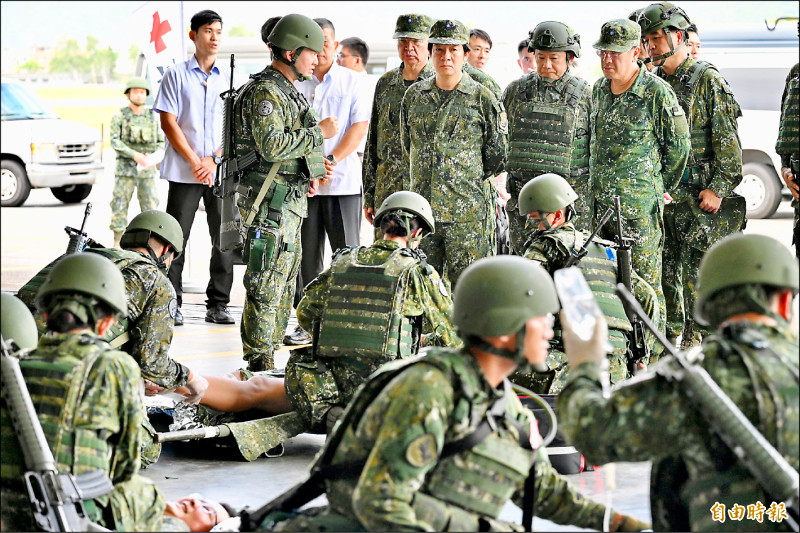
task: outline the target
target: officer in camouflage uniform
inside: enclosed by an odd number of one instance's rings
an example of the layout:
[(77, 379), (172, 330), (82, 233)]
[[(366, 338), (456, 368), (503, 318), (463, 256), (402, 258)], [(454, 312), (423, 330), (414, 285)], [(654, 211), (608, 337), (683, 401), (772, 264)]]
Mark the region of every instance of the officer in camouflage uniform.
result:
[[(503, 101), (509, 120), (509, 153), (507, 162), (509, 201), (509, 223), (512, 246), (519, 254), (524, 250), (526, 218), (516, 216), (517, 198), (523, 186), (532, 178), (541, 174), (553, 172), (564, 176), (578, 194), (576, 227), (582, 230), (590, 230), (592, 219), (591, 210), (591, 190), (589, 176), (589, 150), (590, 140), (589, 117), (591, 109), (591, 87), (588, 82), (572, 74), (570, 68), (572, 61), (580, 55), (580, 36), (570, 27), (562, 22), (540, 22), (531, 33), (528, 50), (538, 54), (539, 60), (553, 77), (545, 77), (535, 71), (511, 82), (504, 92)], [(547, 57), (562, 54), (564, 58)]]
[[(609, 397), (604, 395), (601, 382), (602, 338), (600, 326), (591, 341), (584, 343), (565, 330), (565, 343), (571, 366), (566, 385), (558, 399), (559, 426), (589, 461), (598, 464), (614, 461), (654, 461), (651, 476), (651, 508), (655, 531), (745, 531), (790, 530), (786, 521), (754, 520), (750, 515), (741, 520), (713, 521), (711, 508), (719, 502), (729, 510), (734, 505), (771, 508), (771, 500), (729, 447), (720, 439), (686, 393), (681, 381), (670, 376), (681, 368), (672, 357), (666, 357), (634, 381), (615, 389)], [(783, 245), (768, 236), (736, 234), (724, 238), (711, 247), (700, 265), (695, 316), (716, 330), (702, 340), (702, 354), (694, 359), (796, 471), (800, 465), (798, 435), (798, 339), (790, 324), (793, 295), (798, 291), (798, 262)]]
[(343, 248), (336, 252), (330, 267), (309, 284), (297, 310), (298, 321), (304, 329), (315, 332), (314, 349), (294, 350), (290, 356), (286, 371), (286, 390), (294, 408), (319, 431), (324, 431), (327, 412), (329, 429), (360, 384), (383, 363), (412, 355), (425, 346), (455, 346), (459, 343), (450, 319), (452, 304), (449, 290), (417, 248), (421, 237), (436, 230), (429, 203), (417, 193), (400, 190), (386, 198), (376, 213), (373, 223), (385, 236), (368, 247)]
[(234, 104), (234, 133), (236, 158), (255, 150), (258, 162), (245, 173), (238, 187), (238, 204), (246, 233), (243, 255), (247, 268), (244, 277), (246, 295), (241, 324), (244, 357), (251, 371), (267, 370), (274, 367), (274, 351), (282, 342), (292, 305), (301, 255), (300, 225), (307, 212), (307, 193), (316, 191), (318, 179), (327, 176), (332, 167), (323, 157), (322, 142), (337, 132), (335, 116), (319, 121), (305, 98), (294, 88), (293, 81), (307, 79), (317, 62), (316, 53), (322, 51), (324, 36), (316, 22), (302, 15), (290, 14), (278, 21), (270, 34), (269, 41), (274, 58), (271, 64), (242, 87)]
[(786, 83), (781, 102), (781, 119), (776, 147), (776, 151), (781, 157), (781, 169), (782, 177), (793, 196), (792, 203), (794, 210), (794, 229), (792, 242), (795, 246), (796, 255), (800, 258), (800, 177), (800, 126), (798, 120), (800, 120), (800, 64), (795, 64), (786, 79)]
[[(398, 40), (398, 52), (403, 63), (381, 76), (376, 85), (362, 168), (364, 207), (366, 219), (372, 224), (375, 211), (389, 195), (403, 189), (403, 184), (408, 178), (408, 168), (404, 163), (399, 124), (401, 102), (407, 88), (415, 82), (434, 76), (434, 71), (428, 58), (427, 41), (434, 19), (418, 13), (398, 16), (393, 37)], [(380, 239), (380, 228), (375, 228), (375, 241)]]
[(421, 244), (432, 266), (453, 284), (469, 264), (482, 257), (493, 255), (496, 247), (495, 230), (496, 213), (494, 176), (503, 171), (507, 152), (507, 118), (502, 104), (492, 93), (461, 70), (468, 44), (468, 30), (460, 21), (440, 20), (434, 24), (428, 44), (436, 76), (416, 83), (406, 91), (401, 108), (401, 131), (405, 162), (410, 168), (410, 178), (404, 189), (417, 191), (430, 202), (438, 228), (437, 232), (426, 237)]
[(667, 335), (674, 340), (682, 333), (684, 349), (699, 343), (702, 336), (711, 332), (697, 324), (691, 313), (696, 295), (696, 276), (702, 256), (715, 241), (744, 228), (746, 207), (744, 198), (732, 190), (742, 181), (742, 152), (736, 120), (742, 113), (729, 85), (713, 65), (692, 59), (685, 43), (690, 20), (682, 9), (668, 2), (652, 4), (643, 9), (638, 19), (643, 39), (655, 67), (653, 73), (671, 85), (688, 119), (692, 146), (687, 164), (679, 184), (668, 190), (674, 200), (664, 207), (663, 289), (666, 303)]
[(144, 78), (131, 78), (126, 85), (125, 93), (130, 103), (115, 114), (111, 121), (110, 132), (111, 146), (116, 152), (116, 176), (111, 203), (112, 215), (110, 228), (114, 233), (114, 247), (119, 247), (119, 241), (126, 227), (128, 206), (135, 188), (137, 191), (141, 211), (157, 209), (159, 201), (155, 178), (158, 176), (156, 166), (138, 170), (138, 165), (146, 166), (145, 157), (158, 150), (164, 150), (165, 142), (158, 115), (145, 105), (146, 98), (150, 93), (149, 83)]
[[(636, 59), (641, 44), (639, 25), (627, 19), (616, 19), (602, 25), (600, 38), (594, 45), (601, 55), (601, 65), (605, 77), (594, 85), (592, 94), (590, 168), (594, 199), (594, 218), (614, 205), (613, 195), (620, 195), (624, 234), (635, 239), (632, 251), (632, 267), (656, 292), (660, 309), (664, 310), (664, 296), (661, 283), (662, 267), (664, 192), (676, 190), (686, 164), (690, 149), (689, 129), (684, 112), (668, 83), (648, 72)], [(600, 237), (613, 240), (617, 233), (616, 217), (612, 217), (599, 233)], [(658, 327), (664, 330), (665, 318), (662, 310)]]
[[(502, 508), (511, 496), (519, 505), (523, 498), (523, 485), (529, 474), (534, 476), (534, 510), (537, 515), (559, 523), (601, 529), (605, 507), (582, 496), (550, 466), (531, 412), (521, 405), (506, 379), (518, 365), (543, 361), (552, 323), (547, 315), (559, 309), (553, 282), (543, 269), (522, 258), (506, 255), (481, 259), (466, 269), (455, 290), (453, 320), (465, 344), (463, 349), (433, 348), (423, 356), (384, 364), (356, 394), (318, 460), (322, 466), (348, 464), (342, 473), (326, 480), (328, 506), (294, 513), (286, 520), (286, 514), (270, 513), (261, 526), (281, 531), (522, 531), (522, 526), (497, 519)], [(637, 530), (650, 525), (611, 511), (610, 530)], [(465, 440), (478, 429), (485, 436), (467, 444)]]
[[(552, 275), (556, 270), (564, 268), (574, 253), (582, 249), (586, 238), (582, 232), (576, 229), (573, 220), (576, 215), (575, 204), (579, 197), (564, 177), (550, 173), (533, 178), (523, 187), (519, 197), (519, 214), (528, 218), (527, 235), (523, 257), (536, 261)], [(629, 358), (635, 356), (630, 351), (629, 340), (632, 328), (621, 301), (614, 291), (619, 279), (615, 244), (595, 237), (588, 247), (588, 252), (577, 265), (584, 275), (609, 325), (609, 337), (613, 351), (608, 354), (610, 365), (609, 375), (612, 385), (630, 377), (627, 364)], [(564, 385), (567, 371), (567, 359), (563, 350), (560, 321), (556, 319), (554, 338), (550, 342), (550, 348), (546, 362), (550, 372), (516, 372), (510, 380), (541, 394), (558, 394)], [(631, 276), (634, 292), (646, 311), (654, 322), (658, 321), (657, 299), (654, 290), (633, 271)]]
[[(135, 361), (126, 353), (112, 349), (102, 338), (117, 319), (127, 316), (127, 306), (123, 276), (110, 261), (95, 254), (75, 254), (63, 258), (52, 269), (37, 295), (37, 306), (47, 317), (48, 334), (39, 339), (38, 347), (29, 355), (20, 359), (20, 367), (50, 448), (60, 471), (78, 475), (99, 469), (105, 471), (115, 486), (112, 492), (84, 502), (89, 519), (107, 528), (125, 531), (148, 531), (159, 530), (166, 502), (151, 480), (139, 477), (142, 416), (141, 375)], [(4, 529), (21, 531), (34, 531), (29, 502), (21, 481), (24, 468), (22, 453), (3, 404), (0, 432), (2, 436), (2, 508)]]

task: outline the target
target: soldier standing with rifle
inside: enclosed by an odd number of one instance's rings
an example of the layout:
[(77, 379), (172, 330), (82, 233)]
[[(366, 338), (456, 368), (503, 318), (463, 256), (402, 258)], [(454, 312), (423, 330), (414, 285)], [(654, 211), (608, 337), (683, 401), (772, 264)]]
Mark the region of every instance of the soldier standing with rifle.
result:
[[(563, 337), (571, 371), (557, 404), (560, 428), (589, 460), (597, 465), (620, 460), (635, 461), (654, 460), (651, 476), (651, 504), (655, 531), (734, 531), (789, 530), (792, 512), (797, 517), (799, 452), (798, 431), (798, 340), (790, 325), (793, 296), (799, 291), (798, 262), (784, 246), (770, 237), (737, 233), (722, 239), (710, 248), (700, 266), (695, 316), (715, 331), (684, 356), (668, 345), (671, 354), (630, 381), (604, 396), (600, 365), (604, 360), (605, 321), (600, 317), (592, 338), (586, 342), (579, 340), (566, 323)], [(622, 290), (627, 305), (634, 306)], [(669, 344), (659, 332), (659, 340)]]
[(781, 157), (781, 169), (782, 177), (793, 196), (792, 205), (794, 209), (794, 229), (792, 242), (795, 246), (796, 257), (800, 257), (800, 126), (797, 122), (800, 118), (800, 64), (795, 64), (788, 75), (781, 103), (781, 120), (776, 147), (776, 151)]

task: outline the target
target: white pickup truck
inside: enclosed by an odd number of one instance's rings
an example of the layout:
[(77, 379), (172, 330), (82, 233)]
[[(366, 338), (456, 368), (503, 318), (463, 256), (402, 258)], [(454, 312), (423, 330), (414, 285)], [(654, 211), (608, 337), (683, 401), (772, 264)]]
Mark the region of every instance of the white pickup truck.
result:
[(20, 206), (26, 201), (32, 188), (50, 188), (55, 197), (65, 203), (78, 203), (88, 196), (94, 183), (104, 170), (102, 162), (102, 137), (98, 131), (83, 125), (58, 118), (32, 91), (16, 81), (1, 79), (2, 128), (0, 134), (0, 154), (2, 166), (0, 186), (0, 197), (3, 207)]

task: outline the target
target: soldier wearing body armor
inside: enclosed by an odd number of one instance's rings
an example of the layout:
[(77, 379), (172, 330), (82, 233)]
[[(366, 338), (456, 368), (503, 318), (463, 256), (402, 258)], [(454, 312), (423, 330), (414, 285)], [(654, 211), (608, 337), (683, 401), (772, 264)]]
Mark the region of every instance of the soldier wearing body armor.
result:
[(268, 37), (274, 61), (241, 88), (233, 106), (235, 158), (255, 151), (258, 161), (245, 172), (237, 186), (239, 208), (245, 234), (243, 258), (247, 268), (243, 279), (246, 292), (241, 328), (244, 357), (251, 371), (266, 370), (274, 367), (274, 350), (281, 344), (291, 310), (301, 256), (300, 225), (307, 212), (307, 194), (314, 194), (319, 180), (330, 177), (333, 165), (325, 160), (322, 150), (323, 139), (332, 137), (338, 131), (336, 117), (329, 117), (320, 121), (305, 99), (294, 87), (293, 81), (308, 79), (317, 63), (317, 53), (322, 51), (324, 36), (318, 24), (305, 16), (293, 14), (281, 17)]
[[(136, 362), (126, 353), (112, 349), (103, 338), (118, 320), (126, 316), (128, 307), (123, 276), (112, 262), (97, 254), (83, 253), (66, 256), (53, 266), (36, 297), (36, 305), (46, 318), (47, 334), (41, 337), (35, 350), (20, 360), (21, 371), (46, 438), (60, 472), (78, 475), (99, 469), (105, 471), (115, 486), (112, 492), (83, 502), (89, 519), (107, 528), (120, 531), (159, 530), (166, 502), (151, 480), (138, 476), (142, 438), (141, 426), (144, 410), (141, 398), (141, 374)], [(0, 429), (2, 440), (2, 511), (4, 529), (20, 531), (34, 531), (29, 499), (22, 481), (24, 466), (22, 452), (9, 420), (4, 401)]]
[[(629, 341), (632, 327), (619, 298), (613, 289), (620, 280), (615, 243), (594, 237), (590, 244), (585, 245), (586, 236), (574, 227), (575, 204), (579, 197), (564, 178), (555, 174), (543, 174), (531, 180), (523, 187), (519, 197), (519, 213), (527, 218), (526, 232), (527, 236), (523, 256), (537, 262), (552, 275), (557, 270), (565, 267), (572, 256), (585, 246), (588, 252), (577, 264), (586, 279), (609, 325), (609, 339), (613, 350), (608, 355), (610, 365), (609, 374), (612, 385), (629, 377), (628, 358), (634, 358)], [(557, 394), (564, 386), (567, 370), (567, 361), (561, 336), (561, 326), (557, 319), (547, 358), (548, 372), (517, 372), (511, 380), (540, 394)], [(653, 320), (657, 322), (658, 307), (654, 290), (633, 271), (631, 276), (634, 293)]]
[[(602, 319), (598, 323), (594, 336), (587, 342), (580, 341), (566, 325), (564, 337), (570, 368), (567, 383), (558, 399), (559, 427), (593, 465), (624, 459), (630, 461), (653, 461), (650, 497), (654, 531), (750, 531), (791, 530), (784, 518), (788, 505), (774, 501), (712, 427), (682, 382), (682, 368), (672, 356), (665, 357), (634, 380), (615, 389), (609, 396), (603, 392), (600, 362), (604, 359)], [(798, 433), (798, 337), (791, 325), (793, 296), (798, 292), (798, 262), (784, 245), (768, 236), (736, 234), (724, 238), (711, 247), (700, 265), (695, 317), (715, 331), (703, 339), (701, 347), (687, 353), (685, 359), (703, 368), (759, 432), (796, 471), (800, 467)], [(738, 510), (734, 506), (748, 511), (742, 520), (718, 520), (720, 509), (723, 517)]]
[(674, 340), (682, 334), (684, 348), (697, 344), (708, 330), (699, 325), (692, 315), (696, 293), (696, 276), (702, 256), (716, 241), (743, 228), (745, 223), (745, 199), (732, 190), (742, 181), (742, 151), (738, 135), (737, 118), (743, 114), (728, 83), (712, 64), (691, 59), (686, 43), (687, 29), (691, 22), (682, 9), (668, 2), (659, 2), (643, 8), (638, 19), (643, 40), (655, 69), (653, 73), (668, 82), (677, 96), (687, 118), (691, 136), (691, 148), (688, 161), (679, 184), (667, 190), (673, 200), (664, 207), (663, 289), (666, 302), (667, 335)]
[(503, 99), (509, 118), (509, 153), (506, 168), (508, 173), (507, 188), (511, 196), (508, 206), (510, 231), (512, 246), (517, 253), (522, 253), (525, 240), (525, 219), (514, 215), (520, 190), (529, 180), (541, 174), (554, 172), (565, 177), (581, 199), (575, 205), (578, 211), (577, 226), (582, 229), (591, 229), (589, 163), (591, 88), (589, 83), (569, 72), (573, 59), (580, 56), (580, 36), (564, 22), (541, 22), (530, 33), (528, 49), (534, 52), (538, 70), (511, 82), (504, 92)]
[(800, 259), (800, 124), (797, 119), (800, 115), (800, 64), (795, 64), (787, 75), (786, 83), (781, 102), (781, 117), (776, 147), (776, 151), (781, 157), (781, 175), (792, 195), (792, 205), (794, 209), (794, 228), (792, 242), (795, 246), (795, 253)]
[[(381, 367), (358, 391), (319, 457), (317, 467), (342, 465), (340, 473), (326, 478), (328, 505), (296, 512), (267, 514), (260, 527), (284, 531), (518, 531), (522, 526), (498, 519), (504, 504), (511, 498), (521, 504), (526, 477), (533, 474), (533, 508), (538, 516), (564, 524), (601, 529), (605, 506), (584, 498), (550, 466), (531, 412), (520, 404), (507, 378), (519, 364), (543, 362), (552, 332), (552, 313), (559, 309), (553, 281), (542, 268), (522, 258), (504, 255), (479, 260), (465, 270), (455, 289), (453, 320), (465, 345), (462, 349), (432, 348), (423, 356), (391, 362)], [(611, 511), (610, 530), (637, 530), (650, 525)]]

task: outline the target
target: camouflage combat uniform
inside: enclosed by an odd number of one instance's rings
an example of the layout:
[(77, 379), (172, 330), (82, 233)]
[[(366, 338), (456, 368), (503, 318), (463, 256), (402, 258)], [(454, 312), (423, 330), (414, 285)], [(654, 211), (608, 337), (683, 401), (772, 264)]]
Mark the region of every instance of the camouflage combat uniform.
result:
[[(669, 84), (640, 67), (639, 73), (630, 88), (620, 95), (613, 95), (610, 88), (610, 80), (603, 78), (594, 85), (592, 94), (590, 168), (594, 200), (594, 218), (614, 205), (613, 195), (620, 195), (624, 235), (635, 239), (632, 251), (632, 267), (656, 292), (660, 309), (664, 310), (664, 298), (661, 280), (662, 275), (661, 254), (664, 242), (663, 229), (664, 191), (675, 190), (684, 170), (690, 149), (690, 138), (685, 114)], [(616, 216), (612, 217), (599, 232), (600, 237), (613, 240), (617, 233)], [(665, 317), (662, 311), (658, 329), (664, 330)]]
[[(795, 64), (786, 79), (786, 83), (781, 102), (781, 119), (776, 148), (776, 152), (781, 156), (781, 168), (793, 168), (795, 182), (800, 181), (800, 126), (798, 122), (800, 118), (800, 64)], [(794, 209), (794, 228), (792, 242), (795, 246), (796, 256), (800, 259), (800, 202), (792, 197), (792, 205)]]
[[(583, 273), (608, 323), (609, 339), (613, 349), (608, 355), (610, 364), (609, 374), (611, 383), (614, 384), (630, 377), (627, 366), (629, 337), (632, 328), (621, 301), (614, 291), (618, 281), (616, 247), (612, 242), (595, 239), (588, 248), (588, 253), (577, 265)], [(564, 268), (575, 250), (580, 248), (585, 240), (584, 235), (570, 222), (551, 230), (534, 232), (528, 241), (523, 257), (539, 262), (552, 276), (556, 270)], [(567, 359), (564, 352), (559, 319), (555, 317), (554, 336), (551, 340), (546, 362), (551, 373), (518, 372), (511, 376), (511, 381), (541, 394), (558, 394), (564, 386), (567, 373)], [(631, 277), (634, 294), (652, 320), (657, 324), (659, 310), (654, 290), (633, 271)]]
[(571, 74), (569, 68), (560, 79), (554, 81), (543, 78), (537, 73), (533, 72), (511, 82), (503, 93), (503, 102), (508, 114), (509, 124), (509, 153), (506, 168), (508, 175), (507, 189), (511, 197), (508, 201), (509, 222), (512, 245), (517, 252), (522, 253), (525, 240), (525, 217), (518, 216), (517, 209), (519, 192), (528, 181), (541, 174), (552, 172), (564, 177), (579, 196), (574, 205), (578, 216), (575, 224), (578, 229), (591, 231), (591, 184), (589, 178), (589, 153), (590, 137), (589, 118), (591, 110), (591, 86), (584, 80)]
[[(683, 346), (687, 347), (699, 342), (699, 335), (709, 334), (709, 330), (699, 325), (692, 317), (696, 295), (696, 278), (701, 258), (711, 245), (723, 237), (744, 228), (746, 208), (744, 198), (732, 191), (742, 180), (742, 151), (739, 139), (736, 119), (741, 115), (741, 110), (727, 82), (712, 65), (687, 57), (671, 76), (660, 67), (652, 71), (671, 85), (676, 94), (690, 125), (692, 146), (687, 164), (679, 184), (667, 190), (675, 200), (664, 208), (663, 288), (666, 304), (667, 335), (676, 337), (683, 333)], [(700, 209), (699, 193), (707, 188), (723, 199), (718, 213), (710, 213)]]
[[(601, 529), (605, 507), (586, 499), (553, 469), (542, 448), (532, 451), (520, 443), (526, 443), (533, 416), (506, 387), (493, 388), (486, 380), (477, 360), (468, 351), (434, 348), (422, 357), (388, 363), (375, 373), (354, 398), (344, 418), (336, 428), (321, 456), (330, 458), (330, 464), (366, 462), (327, 482), (328, 508), (314, 509), (277, 523), (269, 515), (262, 526), (281, 531), (398, 531), (409, 530), (442, 531), (520, 531), (522, 526), (497, 519), (509, 497), (521, 504), (523, 484), (533, 466), (536, 515), (559, 523)], [(458, 451), (446, 458), (439, 458), (440, 449), (472, 433), (483, 422), (486, 412), (496, 404), (504, 408), (504, 414), (495, 418), (497, 428), (476, 446)]]
[[(773, 523), (764, 516), (763, 522), (745, 518), (739, 522), (728, 519), (723, 523), (713, 521), (711, 507), (720, 502), (729, 510), (735, 504), (745, 507), (759, 502), (769, 509), (770, 499), (732, 452), (710, 428), (704, 417), (687, 398), (680, 381), (670, 380), (659, 373), (664, 369), (678, 366), (671, 357), (666, 357), (631, 383), (616, 388), (608, 400), (603, 396), (599, 366), (586, 362), (569, 371), (567, 383), (558, 400), (559, 426), (588, 460), (598, 465), (608, 462), (654, 460), (651, 476), (651, 504), (654, 531), (753, 531), (789, 529), (787, 522)], [(798, 339), (785, 321), (775, 327), (735, 321), (702, 340), (703, 357), (699, 363), (769, 442), (775, 446), (794, 469), (798, 470)]]
[(158, 115), (147, 106), (139, 116), (128, 105), (116, 113), (112, 119), (110, 129), (110, 143), (116, 154), (116, 166), (115, 181), (111, 203), (112, 214), (110, 228), (113, 232), (124, 232), (127, 226), (127, 211), (134, 189), (137, 189), (138, 199), (142, 211), (158, 208), (159, 201), (155, 178), (158, 177), (158, 170), (156, 166), (137, 172), (137, 163), (133, 159), (134, 152), (138, 152), (146, 155), (165, 148), (164, 134), (161, 129)]
[(314, 350), (293, 350), (286, 371), (286, 390), (294, 408), (319, 431), (323, 431), (327, 411), (335, 405), (346, 406), (358, 386), (383, 363), (415, 354), (421, 346), (456, 346), (460, 343), (450, 320), (452, 301), (450, 292), (435, 270), (425, 262), (418, 252), (390, 240), (380, 240), (367, 247), (339, 249), (330, 267), (307, 286), (304, 297), (297, 309), (298, 323), (308, 331), (317, 331)]
[[(316, 114), (305, 99), (281, 72), (269, 66), (242, 87), (234, 105), (234, 125), (237, 158), (255, 149), (259, 161), (246, 172), (239, 187), (238, 205), (244, 222), (273, 164), (277, 162), (280, 166), (260, 206), (253, 222), (247, 229), (243, 255), (247, 268), (244, 277), (246, 294), (241, 324), (244, 357), (250, 370), (266, 370), (274, 367), (274, 350), (281, 344), (291, 310), (301, 256), (300, 226), (307, 213), (307, 197), (309, 181), (325, 175), (325, 169), (322, 151), (323, 131), (317, 126)], [(254, 255), (253, 249), (264, 251)]]
[[(141, 426), (143, 413), (140, 370), (128, 354), (113, 350), (93, 333), (57, 334), (42, 337), (36, 350), (19, 362), (36, 411), (59, 470), (77, 475), (100, 469), (106, 471), (114, 485), (113, 492), (86, 502), (87, 512), (90, 519), (108, 528), (123, 531), (158, 531), (166, 504), (158, 488), (150, 480), (136, 475), (140, 467)], [(21, 483), (12, 480), (19, 480), (24, 468), (23, 457), (3, 403), (2, 416), (3, 517), (4, 527), (10, 530), (32, 530), (30, 508)]]
[(430, 201), (437, 227), (436, 233), (427, 235), (421, 243), (431, 265), (454, 285), (463, 270), (479, 258), (493, 255), (495, 250), (495, 188), (493, 177), (503, 171), (507, 152), (507, 118), (501, 102), (487, 89), (467, 75), (463, 75), (455, 90), (445, 91), (438, 88), (433, 77), (416, 83), (407, 90), (402, 102), (401, 115), (402, 139), (405, 163), (410, 170), (410, 178), (403, 188), (417, 192)]
[[(376, 210), (388, 196), (403, 189), (403, 183), (408, 180), (408, 167), (404, 165), (400, 125), (400, 109), (403, 96), (408, 87), (415, 82), (403, 79), (403, 63), (400, 66), (382, 75), (376, 86), (366, 144), (362, 169), (362, 175), (364, 195), (364, 207)], [(428, 60), (416, 81), (429, 78), (435, 74)], [(380, 229), (376, 228), (376, 240), (381, 240)]]

